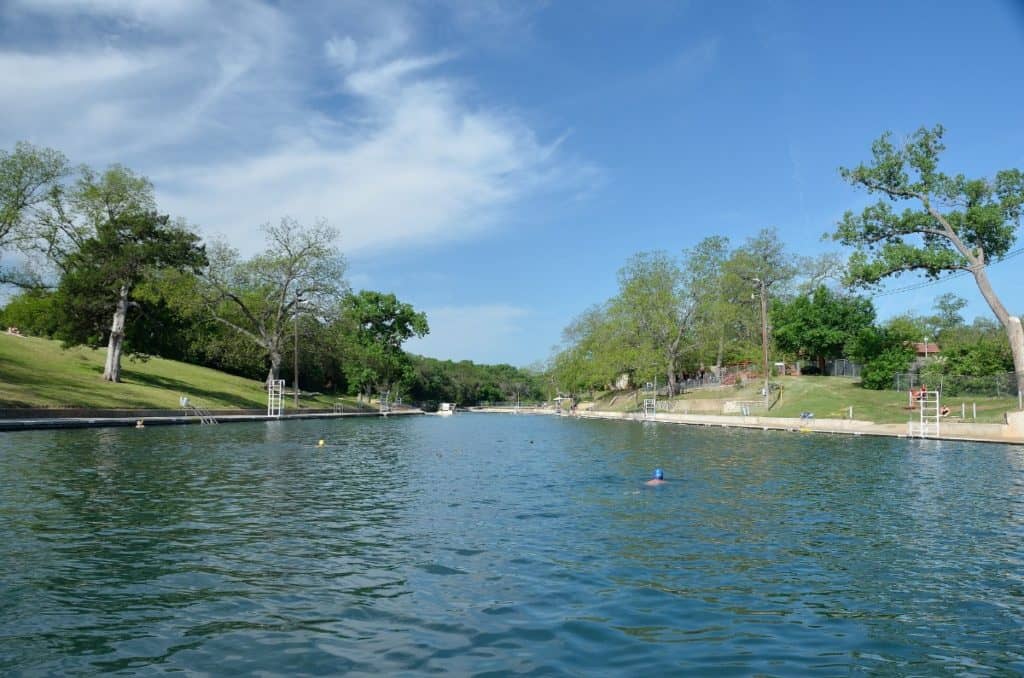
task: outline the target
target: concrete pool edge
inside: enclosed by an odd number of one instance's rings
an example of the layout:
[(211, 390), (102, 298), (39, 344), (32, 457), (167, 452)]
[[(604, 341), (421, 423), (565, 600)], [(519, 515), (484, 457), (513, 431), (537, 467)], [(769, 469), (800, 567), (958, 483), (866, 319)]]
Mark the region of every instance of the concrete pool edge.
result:
[[(141, 419), (145, 426), (157, 426), (202, 424), (201, 417), (193, 415), (179, 415), (153, 416), (139, 414), (132, 416), (101, 416), (18, 418), (8, 418), (0, 419), (0, 432), (31, 430), (114, 427), (135, 427)], [(267, 421), (320, 419), (334, 419), (359, 417), (406, 416), (424, 414), (420, 409), (411, 409), (391, 412), (386, 415), (378, 412), (351, 412), (339, 413), (329, 412), (284, 414), (280, 416), (270, 416), (263, 414), (215, 414), (217, 423), (239, 423)]]
[[(805, 433), (821, 433), (860, 436), (877, 436), (903, 438), (920, 438), (908, 435), (907, 424), (880, 424), (868, 421), (841, 419), (818, 419), (804, 420), (793, 418), (749, 416), (703, 415), (668, 413), (659, 413), (654, 417), (645, 418), (641, 413), (582, 410), (566, 415), (576, 418), (665, 423), (694, 426), (772, 430)], [(925, 439), (1024, 445), (1024, 412), (1009, 412), (1007, 424), (989, 424), (942, 422), (939, 436), (927, 436)], [(538, 408), (522, 408), (520, 414), (558, 414), (555, 410)], [(512, 408), (492, 408), (475, 408), (470, 411), (486, 413), (513, 412)]]

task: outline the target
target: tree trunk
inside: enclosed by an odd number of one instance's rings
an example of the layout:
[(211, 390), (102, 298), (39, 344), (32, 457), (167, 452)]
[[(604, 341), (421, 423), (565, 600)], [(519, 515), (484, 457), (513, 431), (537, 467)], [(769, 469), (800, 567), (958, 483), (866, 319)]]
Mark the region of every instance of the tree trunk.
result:
[(120, 382), (120, 363), (123, 347), (125, 321), (128, 305), (128, 291), (126, 286), (121, 286), (114, 315), (108, 344), (108, 348), (103, 377), (104, 381)]
[(275, 350), (270, 350), (269, 353), (271, 364), (266, 381), (266, 386), (268, 389), (272, 381), (278, 379), (282, 358), (280, 352)]
[(972, 271), (977, 284), (983, 296), (1006, 331), (1011, 349), (1018, 392), (1024, 390), (1024, 331), (1019, 317), (1011, 316), (1003, 305), (994, 291), (988, 278), (984, 264), (973, 267)]
[(1024, 329), (1022, 329), (1022, 323), (1020, 317), (1010, 316), (1006, 325), (1007, 334), (1010, 342), (1013, 359), (1018, 392), (1024, 392)]
[(674, 360), (673, 364), (669, 366), (667, 373), (667, 377), (668, 395), (672, 396), (676, 394), (677, 382), (674, 366)]

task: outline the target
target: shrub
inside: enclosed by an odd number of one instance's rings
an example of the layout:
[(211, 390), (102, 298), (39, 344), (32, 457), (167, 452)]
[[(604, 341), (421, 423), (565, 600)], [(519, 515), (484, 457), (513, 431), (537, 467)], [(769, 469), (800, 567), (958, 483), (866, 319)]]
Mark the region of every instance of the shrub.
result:
[(894, 374), (906, 372), (908, 367), (914, 356), (913, 351), (906, 347), (900, 346), (886, 349), (865, 364), (861, 374), (861, 383), (862, 387), (873, 390), (884, 390), (892, 387)]

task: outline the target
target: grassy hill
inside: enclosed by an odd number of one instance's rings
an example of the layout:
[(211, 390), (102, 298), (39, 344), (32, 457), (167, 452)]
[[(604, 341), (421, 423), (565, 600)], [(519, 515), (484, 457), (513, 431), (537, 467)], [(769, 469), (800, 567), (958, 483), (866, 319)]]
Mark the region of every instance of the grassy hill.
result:
[[(44, 339), (0, 334), (0, 407), (80, 407), (101, 409), (139, 408), (178, 409), (180, 396), (186, 395), (195, 403), (210, 409), (243, 408), (266, 408), (267, 398), (262, 382), (229, 375), (215, 370), (160, 358), (142, 360), (127, 358), (122, 363), (122, 383), (114, 384), (101, 380), (106, 351), (79, 347), (62, 349), (59, 342)], [(337, 400), (334, 396), (302, 397), (301, 408), (330, 408)], [(356, 409), (356, 402), (346, 398), (346, 408)], [(286, 401), (286, 408), (291, 409), (291, 398)]]
[[(906, 392), (869, 390), (861, 388), (857, 380), (841, 377), (803, 376), (773, 378), (783, 389), (780, 399), (770, 411), (769, 416), (798, 418), (802, 412), (813, 412), (816, 418), (846, 418), (852, 405), (854, 419), (884, 423), (903, 423), (918, 415), (917, 411), (908, 409), (908, 396)], [(976, 406), (978, 423), (1002, 423), (1004, 412), (1017, 409), (1017, 399), (1013, 397), (986, 397), (964, 396), (945, 398), (941, 404), (950, 407), (953, 420), (960, 416), (962, 402), (966, 405), (967, 420), (972, 420), (972, 406)], [(758, 400), (761, 382), (749, 382), (741, 387), (732, 386), (696, 390), (672, 399), (678, 401), (688, 401), (718, 399), (723, 400)], [(594, 403), (597, 409), (620, 411), (635, 411), (641, 407), (644, 395), (631, 393), (604, 394)]]

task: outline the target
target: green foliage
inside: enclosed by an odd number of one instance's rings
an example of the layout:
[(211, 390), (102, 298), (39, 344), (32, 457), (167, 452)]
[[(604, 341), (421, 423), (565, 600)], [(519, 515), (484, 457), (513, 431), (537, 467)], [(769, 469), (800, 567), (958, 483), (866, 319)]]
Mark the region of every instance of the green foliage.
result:
[(1024, 172), (1018, 169), (1001, 170), (992, 178), (967, 178), (962, 174), (948, 175), (938, 171), (939, 157), (944, 150), (942, 125), (929, 129), (922, 127), (900, 146), (895, 146), (887, 132), (872, 144), (872, 162), (840, 170), (844, 180), (883, 198), (858, 214), (847, 211), (832, 238), (856, 249), (850, 259), (848, 282), (868, 286), (905, 271), (921, 271), (927, 278), (936, 279), (956, 270), (970, 271), (990, 308), (1004, 327), (1013, 354), (1019, 389), (1024, 387), (1024, 336), (1019, 319), (1010, 315), (988, 281), (986, 265), (1005, 256), (1015, 243), (1024, 205)]
[(412, 376), (408, 385), (410, 397), (415, 401), (428, 403), (451, 402), (467, 405), (472, 405), (487, 402), (515, 402), (517, 398), (522, 402), (540, 401), (544, 396), (541, 377), (534, 373), (505, 364), (493, 365), (482, 365), (467, 361), (456, 362), (412, 355), (410, 359), (412, 366)]
[(343, 369), (350, 384), (369, 395), (374, 388), (378, 391), (393, 390), (412, 376), (412, 362), (400, 347), (408, 338), (424, 336), (430, 331), (425, 314), (417, 312), (411, 305), (400, 301), (392, 294), (364, 290), (344, 297), (341, 304), (340, 335), (341, 342), (338, 347), (343, 353)]
[(772, 313), (775, 340), (781, 350), (817, 358), (820, 366), (828, 358), (841, 357), (848, 342), (865, 328), (873, 324), (875, 313), (870, 300), (862, 297), (839, 295), (820, 285), (813, 293), (813, 297), (799, 296), (788, 302), (777, 303)]
[(894, 375), (906, 372), (914, 356), (913, 350), (906, 346), (889, 346), (864, 364), (861, 373), (861, 383), (864, 388), (874, 390), (879, 390), (892, 388)]
[[(900, 147), (894, 145), (888, 131), (872, 144), (872, 163), (839, 170), (845, 181), (887, 198), (857, 214), (847, 212), (834, 235), (835, 240), (858, 249), (850, 263), (849, 279), (852, 283), (870, 284), (902, 271), (921, 270), (931, 279), (953, 270), (969, 270), (972, 263), (971, 252), (983, 253), (990, 260), (1006, 255), (1014, 241), (1024, 197), (1024, 175), (1018, 170), (1003, 170), (992, 179), (968, 179), (962, 175), (950, 176), (938, 171), (939, 156), (945, 147), (942, 141), (945, 129), (938, 125), (931, 129), (922, 127)], [(896, 212), (889, 202), (902, 203), (915, 202), (917, 207)], [(939, 211), (943, 205), (953, 206), (944, 212)]]
[(4, 308), (0, 312), (0, 328), (17, 327), (22, 334), (48, 338), (54, 337), (60, 327), (56, 311), (56, 299), (54, 293), (43, 290), (27, 290), (12, 297)]
[[(57, 189), (60, 181), (69, 173), (67, 159), (55, 150), (37, 147), (25, 142), (19, 142), (11, 153), (0, 149), (0, 250), (12, 244), (24, 249), (32, 239), (32, 226), (36, 210), (45, 205)], [(0, 282), (26, 283), (26, 276), (20, 273), (0, 271)]]
[(264, 353), (270, 365), (267, 379), (277, 379), (283, 357), (284, 343), (297, 313), (326, 316), (331, 313), (348, 289), (344, 279), (345, 261), (334, 245), (338, 233), (322, 221), (307, 228), (288, 217), (275, 224), (262, 227), (269, 245), (265, 251), (249, 260), (242, 260), (237, 250), (219, 242), (209, 247), (209, 265), (195, 288), (195, 295), (178, 298), (178, 302), (189, 312), (195, 312), (196, 302), (214, 319), (232, 330), (242, 339), (256, 344)]
[(83, 241), (78, 250), (69, 254), (64, 263), (66, 272), (60, 283), (57, 294), (60, 327), (59, 336), (68, 343), (94, 345), (101, 340), (120, 296), (132, 300), (135, 289), (150, 272), (168, 268), (196, 270), (205, 264), (205, 254), (195, 234), (171, 224), (168, 217), (151, 212), (123, 212), (113, 219), (99, 223), (94, 236)]
[(906, 372), (915, 357), (914, 342), (920, 341), (921, 331), (920, 319), (913, 316), (898, 316), (888, 321), (883, 327), (869, 326), (863, 328), (849, 339), (847, 346), (847, 356), (863, 364), (861, 375), (861, 385), (865, 388), (874, 390), (891, 388), (895, 374)]
[(966, 300), (953, 293), (945, 293), (936, 299), (933, 305), (936, 312), (929, 320), (932, 327), (932, 336), (938, 337), (946, 331), (958, 328), (963, 326), (964, 320), (960, 313), (967, 304)]

